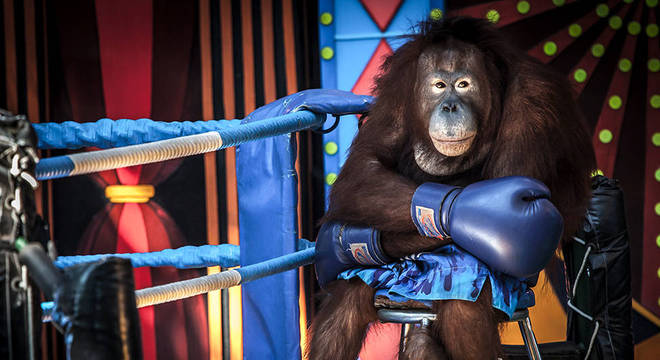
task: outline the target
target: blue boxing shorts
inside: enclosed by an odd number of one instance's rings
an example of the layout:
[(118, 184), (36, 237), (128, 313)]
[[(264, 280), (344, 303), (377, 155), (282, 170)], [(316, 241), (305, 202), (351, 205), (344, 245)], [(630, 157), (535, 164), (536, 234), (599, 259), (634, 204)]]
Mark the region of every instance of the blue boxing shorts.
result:
[(484, 263), (454, 244), (450, 244), (439, 248), (432, 252), (426, 252), (406, 257), (397, 262), (376, 267), (352, 269), (342, 272), (337, 279), (349, 279), (358, 277), (371, 287), (380, 290), (387, 290), (388, 295), (392, 295), (392, 300), (413, 300), (424, 302), (435, 300), (448, 300), (453, 299), (475, 301), (479, 295), (487, 279), (489, 279), (492, 287), (492, 306), (506, 313), (510, 317), (516, 309), (520, 296), (527, 290), (528, 286), (523, 279), (517, 279), (508, 275), (490, 270)]

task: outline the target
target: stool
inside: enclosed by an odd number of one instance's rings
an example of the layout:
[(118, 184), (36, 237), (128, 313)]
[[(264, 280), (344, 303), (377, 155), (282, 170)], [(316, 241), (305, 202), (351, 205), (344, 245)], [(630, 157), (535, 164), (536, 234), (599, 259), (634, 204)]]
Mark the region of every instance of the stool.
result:
[[(378, 290), (375, 296), (375, 305), (378, 310), (378, 317), (383, 322), (398, 323), (403, 325), (403, 329), (401, 338), (402, 350), (405, 348), (405, 342), (407, 334), (413, 325), (418, 325), (424, 328), (428, 327), (430, 323), (436, 319), (436, 315), (431, 310), (429, 302), (408, 300), (388, 294), (383, 290)], [(528, 308), (534, 305), (535, 299), (533, 291), (527, 290), (519, 299), (519, 306), (508, 322), (518, 322), (529, 359), (532, 360), (540, 360), (541, 358), (536, 339), (532, 329)]]

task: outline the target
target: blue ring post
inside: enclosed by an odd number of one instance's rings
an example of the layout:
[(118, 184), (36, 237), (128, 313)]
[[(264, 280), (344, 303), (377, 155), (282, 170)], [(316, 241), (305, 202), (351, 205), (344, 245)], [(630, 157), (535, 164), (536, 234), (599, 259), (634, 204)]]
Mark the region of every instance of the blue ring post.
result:
[[(296, 152), (295, 137), (287, 134), (242, 144), (237, 148), (237, 165), (241, 265), (255, 264), (277, 257), (293, 253), (297, 250), (298, 235), (297, 230), (297, 177), (295, 169)], [(298, 271), (288, 271), (250, 282), (242, 285), (243, 331), (243, 349), (244, 359), (301, 359), (298, 298), (299, 294)]]

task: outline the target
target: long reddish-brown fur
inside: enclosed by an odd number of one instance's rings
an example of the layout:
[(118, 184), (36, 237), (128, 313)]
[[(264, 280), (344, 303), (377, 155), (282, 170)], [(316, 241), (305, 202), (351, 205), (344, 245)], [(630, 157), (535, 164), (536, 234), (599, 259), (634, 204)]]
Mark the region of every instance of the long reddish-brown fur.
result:
[[(439, 247), (448, 241), (420, 236), (410, 217), (410, 204), (415, 188), (424, 182), (463, 185), (486, 179), (512, 175), (530, 176), (549, 186), (552, 201), (564, 217), (564, 244), (580, 225), (590, 194), (590, 174), (596, 166), (590, 139), (570, 86), (565, 78), (517, 49), (486, 21), (466, 17), (420, 23), (419, 32), (385, 61), (381, 76), (376, 79), (375, 94), (377, 98), (351, 147), (350, 154), (330, 193), (330, 207), (323, 220), (373, 226), (382, 231), (382, 247), (389, 256), (396, 258)], [(417, 102), (422, 101), (416, 90), (419, 56), (430, 47), (459, 47), (465, 43), (475, 46), (484, 58), (490, 92), (483, 101), (478, 134), (467, 153), (457, 157), (447, 158), (437, 164), (447, 175), (433, 176), (422, 171), (415, 162), (411, 144), (428, 140), (427, 123), (419, 114)], [(409, 350), (401, 356), (410, 359), (425, 358), (430, 348), (429, 337), (452, 359), (493, 359), (501, 353), (495, 310), (491, 307), (490, 284), (475, 302), (458, 300), (434, 302), (434, 310), (439, 317), (430, 330), (409, 341), (416, 351)], [(356, 359), (368, 324), (376, 319), (372, 290), (360, 280), (334, 281), (311, 329), (312, 336), (308, 352), (309, 359)]]

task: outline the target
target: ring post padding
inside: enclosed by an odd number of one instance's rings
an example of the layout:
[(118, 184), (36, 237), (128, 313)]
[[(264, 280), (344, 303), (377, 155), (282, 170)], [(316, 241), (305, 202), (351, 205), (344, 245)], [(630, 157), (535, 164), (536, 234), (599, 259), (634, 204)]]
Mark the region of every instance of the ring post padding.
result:
[(318, 126), (326, 119), (324, 115), (304, 110), (272, 118), (215, 131), (142, 144), (42, 159), (36, 166), (36, 175), (38, 180), (44, 180), (96, 172), (131, 166), (168, 160), (215, 151), (250, 141), (285, 134)]

